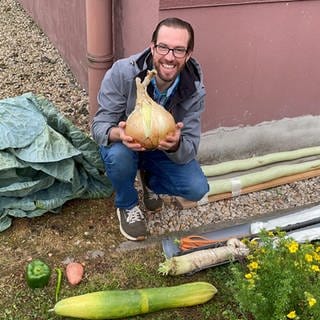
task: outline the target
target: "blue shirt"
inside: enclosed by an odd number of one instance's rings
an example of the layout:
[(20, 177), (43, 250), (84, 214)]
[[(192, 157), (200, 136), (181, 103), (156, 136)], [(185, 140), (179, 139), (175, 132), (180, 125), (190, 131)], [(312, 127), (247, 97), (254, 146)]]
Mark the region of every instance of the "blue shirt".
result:
[(179, 82), (180, 80), (180, 75), (178, 75), (172, 85), (167, 89), (163, 92), (160, 92), (157, 86), (155, 78), (153, 78), (152, 77), (151, 82), (154, 88), (153, 97), (154, 100), (159, 104), (165, 107), (170, 99), (172, 97), (176, 90)]

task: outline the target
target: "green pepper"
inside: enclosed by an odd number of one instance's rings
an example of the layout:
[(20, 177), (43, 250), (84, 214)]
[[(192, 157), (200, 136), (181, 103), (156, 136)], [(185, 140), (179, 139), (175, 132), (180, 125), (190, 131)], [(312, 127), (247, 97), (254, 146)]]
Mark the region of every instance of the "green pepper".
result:
[(28, 264), (26, 270), (26, 280), (29, 287), (33, 289), (36, 288), (42, 288), (46, 285), (48, 284), (51, 274), (51, 269), (47, 264), (42, 261), (38, 259), (35, 259)]

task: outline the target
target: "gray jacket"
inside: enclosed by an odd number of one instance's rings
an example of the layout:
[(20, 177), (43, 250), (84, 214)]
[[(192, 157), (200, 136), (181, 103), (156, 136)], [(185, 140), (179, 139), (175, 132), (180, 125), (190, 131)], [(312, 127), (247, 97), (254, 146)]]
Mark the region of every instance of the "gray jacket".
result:
[[(107, 71), (102, 82), (98, 97), (99, 108), (92, 122), (91, 131), (94, 140), (100, 145), (108, 146), (108, 134), (111, 127), (117, 126), (120, 121), (125, 121), (135, 107), (136, 93), (136, 87), (134, 79), (138, 76), (143, 80), (148, 69), (152, 69), (152, 59), (150, 49), (144, 51), (128, 58), (121, 59), (115, 62), (111, 68)], [(204, 103), (205, 91), (202, 72), (199, 63), (193, 58), (188, 60), (184, 69), (181, 73), (178, 88), (173, 96), (167, 109), (171, 112), (176, 122), (183, 122), (184, 126), (182, 129), (180, 145), (177, 151), (173, 152), (166, 152), (167, 156), (174, 162), (183, 164), (195, 159), (197, 153), (200, 140), (201, 130), (201, 121), (200, 116), (204, 109)], [(148, 92), (151, 97), (153, 96), (151, 85), (148, 86)]]

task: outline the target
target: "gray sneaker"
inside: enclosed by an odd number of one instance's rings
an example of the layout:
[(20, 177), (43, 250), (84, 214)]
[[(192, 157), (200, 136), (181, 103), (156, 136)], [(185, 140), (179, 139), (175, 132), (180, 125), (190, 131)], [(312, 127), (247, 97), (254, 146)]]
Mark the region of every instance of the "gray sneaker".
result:
[(131, 209), (127, 209), (117, 208), (117, 215), (119, 220), (120, 226), (120, 231), (127, 239), (135, 241), (138, 240), (144, 240), (147, 236), (147, 230), (146, 225), (143, 214), (138, 206), (136, 206)]
[(149, 211), (156, 212), (161, 210), (163, 206), (163, 201), (160, 197), (160, 196), (156, 194), (150, 189), (147, 186), (146, 179), (147, 181), (146, 173), (140, 169), (139, 174), (139, 179), (141, 183), (143, 192), (143, 201), (145, 208)]

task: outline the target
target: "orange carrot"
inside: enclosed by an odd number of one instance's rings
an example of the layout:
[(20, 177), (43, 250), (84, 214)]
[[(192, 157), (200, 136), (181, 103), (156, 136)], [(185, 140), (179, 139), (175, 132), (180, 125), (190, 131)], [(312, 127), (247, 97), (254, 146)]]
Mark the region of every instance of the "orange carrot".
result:
[(66, 276), (68, 280), (68, 282), (72, 285), (76, 285), (80, 283), (83, 277), (84, 272), (84, 268), (82, 264), (77, 262), (72, 262), (68, 264), (66, 268)]

